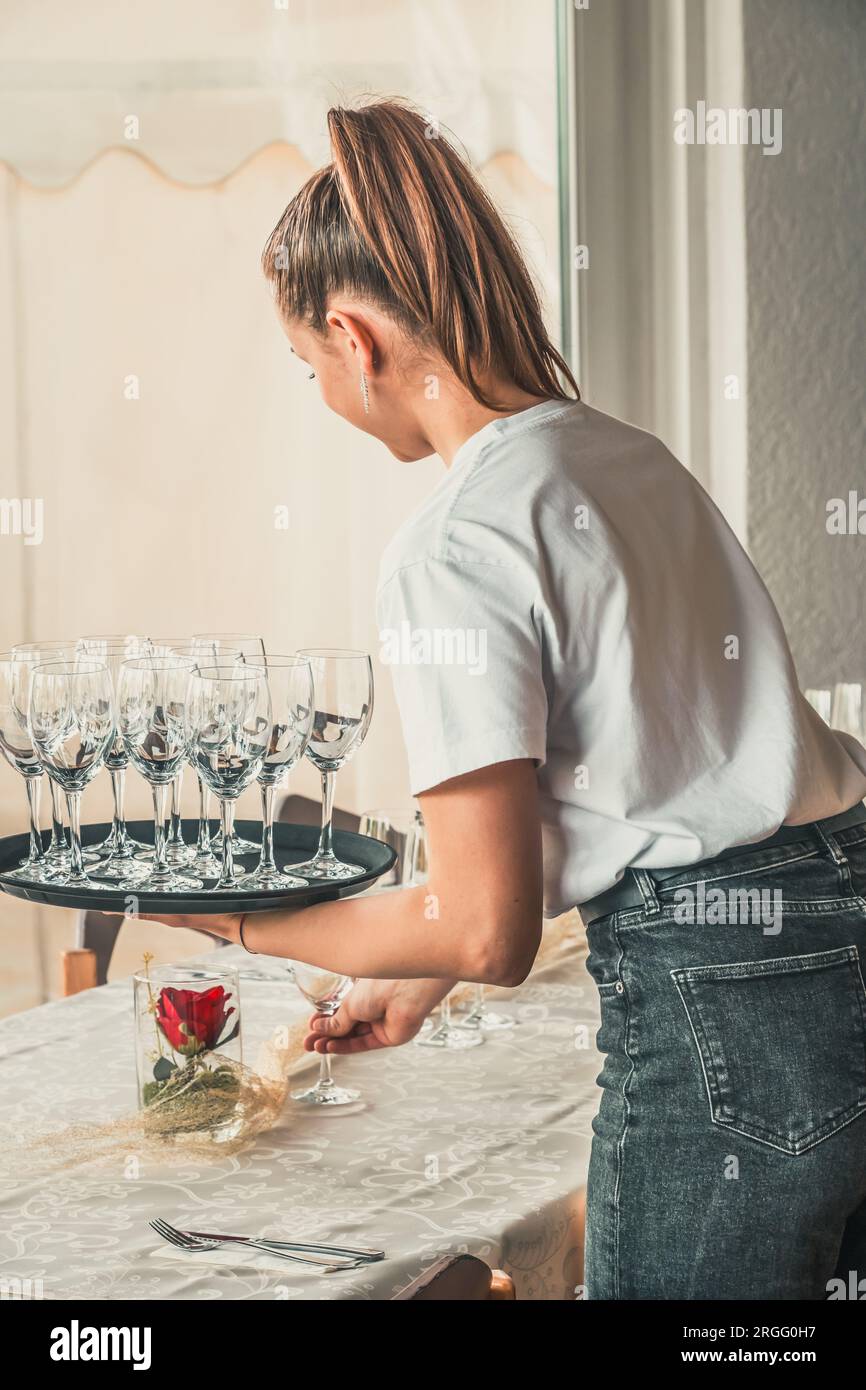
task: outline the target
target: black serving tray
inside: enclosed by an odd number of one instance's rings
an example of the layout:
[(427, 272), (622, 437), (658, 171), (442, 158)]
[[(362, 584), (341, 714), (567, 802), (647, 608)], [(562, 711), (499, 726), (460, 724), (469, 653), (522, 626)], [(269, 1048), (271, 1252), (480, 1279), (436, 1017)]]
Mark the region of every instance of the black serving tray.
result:
[[(137, 891), (132, 888), (79, 889), (6, 877), (28, 853), (29, 834), (0, 837), (0, 890), (35, 903), (82, 910), (121, 912), (134, 907), (136, 914), (146, 918), (149, 911), (162, 914), (211, 914), (218, 911), (259, 912), (282, 906), (298, 907), (357, 894), (367, 888), (396, 863), (395, 851), (379, 840), (348, 831), (333, 830), (333, 850), (340, 859), (363, 866), (363, 872), (349, 879), (335, 881), (309, 881), (304, 887), (228, 892), (218, 892), (206, 882), (202, 890), (173, 894)], [(314, 853), (319, 839), (318, 827), (277, 822), (274, 826), (274, 855), (279, 868), (310, 859)], [(83, 847), (103, 842), (111, 829), (109, 822), (82, 826)], [(132, 821), (127, 823), (130, 835), (137, 840), (153, 844), (153, 821)], [(240, 837), (261, 841), (261, 821), (237, 820), (234, 827)], [(194, 845), (197, 836), (198, 820), (183, 820), (183, 834), (187, 844)], [(256, 867), (258, 854), (234, 856), (238, 865), (248, 869)], [(47, 846), (48, 835), (45, 831), (42, 838)]]

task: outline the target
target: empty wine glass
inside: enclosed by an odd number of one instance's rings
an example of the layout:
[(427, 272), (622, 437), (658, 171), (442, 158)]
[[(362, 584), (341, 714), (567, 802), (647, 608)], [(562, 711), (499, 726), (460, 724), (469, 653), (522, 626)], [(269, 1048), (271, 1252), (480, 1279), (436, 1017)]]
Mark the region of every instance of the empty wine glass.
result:
[[(107, 855), (93, 871), (104, 877), (129, 878), (137, 871), (136, 856), (145, 851), (149, 856), (152, 852), (149, 846), (135, 840), (128, 834), (124, 810), (125, 776), (129, 761), (129, 755), (119, 730), (115, 729), (115, 738), (104, 759), (111, 779), (114, 809), (112, 828), (106, 840), (94, 848)], [(109, 670), (115, 695), (120, 670), (125, 660), (145, 656), (151, 652), (149, 639), (130, 635), (115, 637), (83, 637), (78, 640), (77, 649), (83, 655), (105, 663)]]
[(862, 739), (864, 735), (863, 718), (863, 690), (859, 683), (840, 683), (835, 684), (830, 723), (833, 728), (849, 734), (858, 739)]
[[(236, 660), (243, 661), (251, 657), (265, 657), (265, 646), (263, 638), (259, 635), (227, 633), (195, 634), (192, 638), (191, 652), (198, 658), (199, 664), (206, 664), (214, 666), (227, 664)], [(261, 847), (257, 842), (242, 837), (232, 829), (232, 855), (259, 853)], [(221, 829), (214, 839), (212, 847), (215, 854), (221, 854)]]
[[(168, 804), (168, 828), (166, 838), (166, 862), (173, 867), (190, 866), (194, 872), (206, 875), (205, 870), (219, 864), (212, 855), (209, 861), (204, 855), (201, 863), (197, 862), (199, 858), (198, 852), (184, 842), (182, 830), (182, 806), (183, 764), (172, 781)], [(161, 637), (151, 642), (151, 650), (156, 655), (179, 655), (196, 658), (191, 638), (169, 638)], [(145, 852), (136, 857), (151, 863), (152, 852), (149, 846), (144, 846)], [(200, 802), (201, 806), (201, 785), (199, 781)], [(199, 823), (199, 839), (202, 832)]]
[(111, 676), (106, 664), (82, 656), (71, 660), (43, 663), (33, 669), (30, 681), (28, 726), (34, 747), (45, 769), (66, 795), (71, 841), (71, 867), (64, 881), (68, 886), (94, 888), (107, 886), (90, 878), (85, 871), (81, 849), (80, 806), (82, 791), (100, 768), (114, 737), (115, 723)]
[(832, 691), (828, 688), (810, 688), (803, 692), (805, 699), (827, 724), (831, 723)]
[(235, 801), (260, 772), (271, 736), (271, 707), (268, 683), (264, 668), (243, 664), (224, 666), (198, 667), (190, 676), (186, 719), (187, 741), (193, 766), (220, 802), (222, 833), (222, 870), (214, 888), (219, 890), (243, 889), (246, 882), (235, 873), (231, 835)]
[[(336, 1013), (342, 1001), (354, 983), (354, 979), (299, 962), (291, 962), (288, 972), (303, 995), (321, 1016), (329, 1017)], [(347, 1105), (360, 1099), (360, 1091), (338, 1086), (333, 1079), (331, 1069), (331, 1057), (326, 1051), (320, 1054), (320, 1067), (319, 1076), (315, 1084), (290, 1093), (293, 1100), (312, 1105), (334, 1107)]]
[(191, 644), (203, 661), (207, 659), (210, 665), (222, 665), (233, 659), (236, 653), (243, 658), (256, 656), (262, 657), (266, 656), (264, 640), (261, 636), (245, 634), (207, 633), (192, 635)]
[[(437, 1023), (423, 1030), (413, 1039), (414, 1045), (449, 1050), (462, 1050), (482, 1044), (485, 1040), (479, 1027), (464, 1028), (452, 1020), (450, 996), (446, 995), (439, 1004)], [(428, 879), (429, 865), (428, 839), (420, 808), (415, 814), (412, 832), (406, 845), (403, 878), (405, 884), (415, 886), (425, 883)]]
[(322, 825), (317, 851), (311, 860), (291, 865), (291, 872), (309, 879), (339, 880), (352, 877), (364, 871), (360, 866), (343, 862), (332, 851), (332, 822), (335, 773), (359, 750), (369, 728), (373, 709), (373, 672), (369, 655), (360, 651), (320, 648), (305, 648), (297, 654), (309, 660), (313, 676), (314, 696), (313, 726), (305, 754), (320, 772), (322, 780)]
[(273, 844), (274, 801), (276, 788), (286, 782), (290, 770), (303, 755), (311, 732), (313, 711), (313, 684), (309, 661), (303, 657), (271, 655), (265, 657), (248, 657), (245, 664), (265, 670), (270, 693), (272, 722), (267, 751), (257, 779), (260, 787), (262, 804), (262, 849), (258, 866), (245, 880), (245, 884), (265, 888), (304, 887), (307, 880), (292, 875), (288, 869), (281, 873), (275, 862)]
[[(16, 644), (11, 650), (12, 660), (25, 663), (26, 671), (20, 682), (20, 690), (24, 703), (19, 710), (19, 717), (26, 727), (30, 677), (33, 667), (49, 660), (66, 660), (75, 656), (75, 648), (73, 643), (61, 640), (51, 641), (41, 641)], [(48, 777), (51, 811), (51, 831), (48, 845), (44, 852), (42, 866), (43, 872), (61, 877), (67, 873), (71, 862), (63, 816), (63, 803), (65, 798), (53, 779)], [(99, 858), (98, 854), (91, 850), (83, 851), (85, 861)]]
[(486, 1002), (486, 986), (480, 983), (475, 986), (470, 1007), (466, 1013), (460, 1016), (459, 1027), (466, 1029), (475, 1029), (485, 1032), (500, 1032), (510, 1030), (514, 1025), (514, 1019), (507, 1015), (488, 1009)]
[(131, 761), (151, 787), (154, 809), (154, 846), (151, 869), (142, 876), (135, 872), (122, 886), (144, 891), (169, 892), (202, 888), (201, 880), (173, 869), (166, 859), (166, 812), (171, 783), (187, 754), (185, 719), (189, 679), (194, 667), (192, 659), (175, 655), (150, 655), (125, 660), (121, 666), (117, 686), (118, 726)]
[(29, 811), (30, 837), (28, 855), (7, 876), (22, 879), (42, 879), (45, 869), (45, 856), (39, 824), (39, 805), (41, 781), (44, 771), (27, 728), (26, 717), (27, 696), (25, 688), (29, 685), (30, 671), (24, 673), (20, 664), (12, 659), (11, 652), (0, 657), (0, 749), (8, 762), (24, 779)]
[(396, 852), (395, 866), (376, 881), (374, 892), (404, 884), (404, 869), (407, 865), (406, 851), (412, 835), (416, 808), (411, 802), (398, 806), (378, 808), (366, 812), (361, 815), (358, 829), (360, 834), (380, 840)]

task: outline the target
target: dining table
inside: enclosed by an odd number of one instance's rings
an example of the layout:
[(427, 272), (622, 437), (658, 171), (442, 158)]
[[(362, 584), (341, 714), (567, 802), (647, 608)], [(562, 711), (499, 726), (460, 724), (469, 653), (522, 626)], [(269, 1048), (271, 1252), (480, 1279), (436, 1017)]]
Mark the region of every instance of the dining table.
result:
[[(119, 1153), (113, 1162), (83, 1162), (47, 1173), (27, 1159), (33, 1131), (109, 1121), (136, 1110), (132, 981), (120, 979), (0, 1020), (0, 1122), (13, 1156), (0, 1176), (0, 1291), (49, 1300), (391, 1300), (443, 1255), (469, 1252), (512, 1276), (517, 1299), (572, 1300), (582, 1297), (582, 1208), (602, 1059), (595, 1046), (599, 1019), (596, 987), (587, 970), (585, 934), (575, 913), (575, 924), (538, 961), (518, 988), (487, 990), (488, 1007), (513, 1020), (513, 1027), (485, 1033), (483, 1045), (458, 1051), (407, 1045), (334, 1058), (334, 1078), (361, 1091), (361, 1100), (343, 1108), (312, 1107), (288, 1098), (276, 1124), (242, 1152), (224, 1152), (219, 1144), (170, 1163), (152, 1153)], [(238, 967), (246, 1061), (277, 1027), (300, 1025), (312, 1010), (293, 983), (286, 962), (231, 946), (202, 953), (196, 961)], [(375, 1247), (386, 1256), (377, 1262), (331, 1272), (231, 1246), (207, 1254), (179, 1251), (159, 1238), (148, 1223), (160, 1217), (178, 1228)], [(300, 1051), (293, 1062), (292, 1083), (313, 1078), (320, 1058)]]

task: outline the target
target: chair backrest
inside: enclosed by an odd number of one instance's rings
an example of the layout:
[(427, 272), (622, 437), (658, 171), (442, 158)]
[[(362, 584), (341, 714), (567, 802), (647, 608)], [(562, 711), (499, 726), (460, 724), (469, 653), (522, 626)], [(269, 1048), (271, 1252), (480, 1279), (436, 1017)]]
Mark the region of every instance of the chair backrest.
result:
[(65, 998), (97, 985), (97, 957), (95, 951), (88, 949), (78, 949), (61, 952), (61, 993)]
[(422, 1274), (396, 1295), (392, 1301), (469, 1301), (512, 1300), (516, 1297), (513, 1281), (505, 1272), (491, 1269), (483, 1260), (469, 1254), (443, 1255)]

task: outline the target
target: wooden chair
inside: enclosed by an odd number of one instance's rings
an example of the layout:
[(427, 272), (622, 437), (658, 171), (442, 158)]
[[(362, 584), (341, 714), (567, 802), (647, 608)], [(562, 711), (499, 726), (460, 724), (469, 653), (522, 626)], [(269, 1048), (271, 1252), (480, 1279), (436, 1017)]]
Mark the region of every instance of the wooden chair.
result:
[(516, 1300), (514, 1281), (505, 1271), (491, 1269), (484, 1261), (470, 1254), (443, 1255), (432, 1266), (394, 1297), (392, 1301), (477, 1301)]
[(97, 956), (94, 950), (87, 949), (78, 949), (61, 952), (61, 993), (63, 997), (70, 997), (84, 990), (95, 987), (98, 983), (97, 972)]

